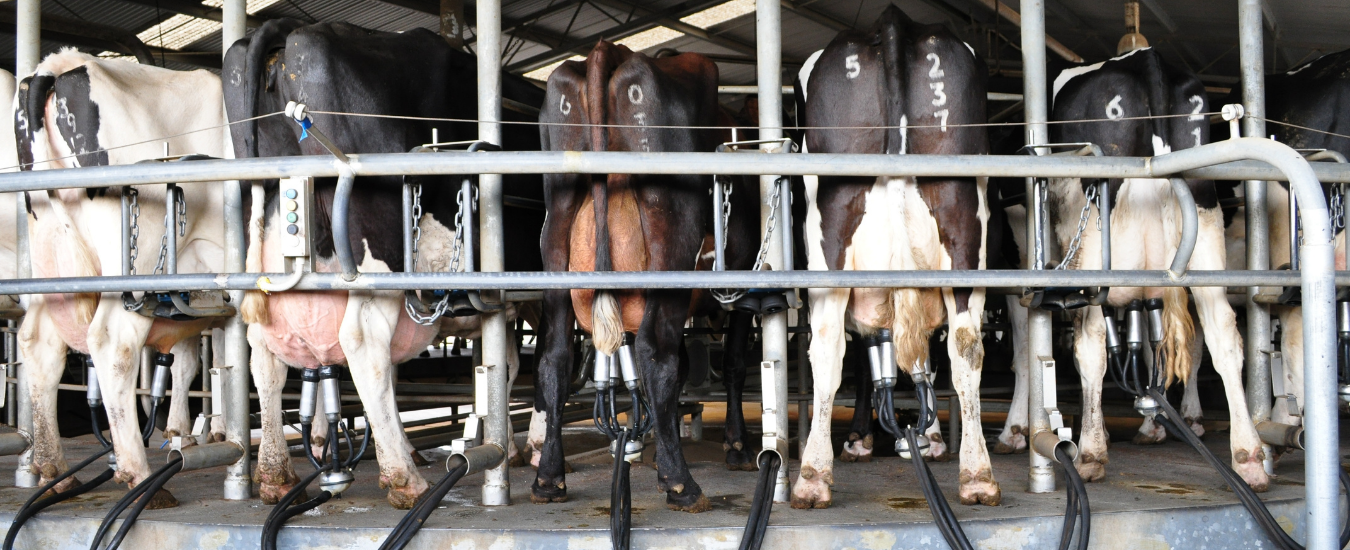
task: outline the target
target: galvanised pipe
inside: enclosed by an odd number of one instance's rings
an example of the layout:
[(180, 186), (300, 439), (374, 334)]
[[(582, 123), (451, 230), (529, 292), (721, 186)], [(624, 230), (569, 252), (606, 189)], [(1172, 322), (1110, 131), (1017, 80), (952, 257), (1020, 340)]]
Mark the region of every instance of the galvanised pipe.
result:
[[(477, 74), (478, 138), (492, 144), (501, 144), (502, 62), (501, 0), (477, 0)], [(507, 449), (511, 432), (509, 415), (506, 358), (507, 344), (505, 311), (482, 313), (483, 364), (492, 366), (488, 371), (487, 411), (476, 411), (485, 416), (484, 444), (494, 444)], [(484, 272), (504, 272), (504, 261), (502, 179), (500, 167), (492, 169), (453, 172), (479, 174), (479, 216), (480, 246), (479, 268)], [(509, 468), (503, 462), (485, 471), (482, 492), (483, 506), (510, 505)], [(464, 156), (476, 159), (493, 159), (497, 153), (465, 152)], [(448, 288), (474, 288), (470, 287), (443, 287)]]
[[(449, 151), (432, 153), (405, 153), (349, 155), (351, 168), (363, 175), (518, 174), (563, 173), (702, 174), (745, 174), (894, 176), (1132, 178), (1180, 176), (1192, 179), (1286, 179), (1279, 170), (1263, 162), (1215, 162), (1177, 172), (1163, 172), (1151, 158), (1131, 157), (988, 155), (887, 155), (853, 154), (732, 155), (711, 153), (580, 152), (480, 152)], [(49, 189), (221, 181), (225, 179), (256, 180), (306, 176), (335, 177), (340, 173), (331, 156), (304, 156), (195, 161), (190, 163), (103, 166), (0, 174), (0, 192), (39, 191)], [(1311, 169), (1323, 183), (1350, 182), (1350, 164), (1314, 163)], [(1210, 145), (1184, 150), (1204, 154)]]
[(1171, 265), (1168, 271), (1177, 277), (1185, 274), (1191, 257), (1194, 251), (1198, 235), (1198, 212), (1195, 200), (1190, 192), (1187, 182), (1183, 178), (1173, 177), (1168, 179), (1178, 203), (1179, 212), (1182, 218), (1182, 230), (1180, 240)]
[(1338, 547), (1339, 509), (1337, 397), (1335, 302), (1334, 244), (1328, 208), (1319, 182), (1309, 163), (1295, 151), (1284, 144), (1262, 138), (1238, 138), (1153, 158), (1153, 168), (1160, 173), (1176, 173), (1207, 163), (1244, 159), (1260, 159), (1278, 168), (1289, 177), (1291, 193), (1299, 199), (1303, 230), (1303, 243), (1301, 247), (1304, 336), (1306, 463), (1306, 502), (1308, 533), (1307, 548), (1331, 550)]
[[(40, 61), (40, 26), (41, 0), (17, 0), (16, 5), (16, 61), (14, 74), (21, 79), (32, 74)], [(28, 216), (25, 201), (17, 199), (16, 234), (16, 276), (22, 278), (29, 277), (31, 272), (28, 232)], [(12, 406), (16, 409), (17, 428), (22, 433), (31, 433), (33, 429), (31, 402), (25, 379), (25, 369), (21, 366), (17, 369), (20, 382), (15, 392), (16, 398)], [(38, 477), (32, 470), (32, 451), (21, 453), (15, 472), (15, 486), (29, 488), (38, 486)], [(15, 350), (15, 362), (23, 360)]]
[[(250, 366), (246, 327), (239, 315), (229, 319), (224, 329), (224, 368), (219, 370), (220, 407), (224, 410), (226, 440), (246, 449), (250, 443), (249, 406)], [(225, 181), (223, 192), (225, 235), (225, 272), (238, 273), (245, 271), (245, 215), (240, 181)], [(249, 453), (243, 453), (239, 460), (227, 467), (227, 474), (223, 484), (223, 497), (228, 500), (246, 500), (252, 497), (252, 471)], [(222, 7), (222, 55), (236, 41), (245, 37), (246, 0), (224, 0)], [(244, 295), (242, 289), (228, 293), (233, 304), (242, 304)], [(163, 165), (192, 163), (156, 163)], [(231, 178), (242, 181), (248, 178)]]
[(182, 471), (186, 471), (217, 467), (232, 464), (239, 460), (245, 452), (243, 447), (231, 441), (221, 442), (190, 446), (171, 450), (168, 456), (168, 460), (172, 460), (176, 453), (183, 461)]
[(40, 24), (41, 0), (17, 0), (16, 5), (15, 23), (16, 47), (16, 57), (15, 76), (20, 79), (30, 76), (35, 70), (40, 61)]
[(355, 279), (358, 274), (357, 264), (351, 245), (349, 228), (351, 191), (354, 187), (355, 171), (347, 164), (334, 159), (333, 163), (338, 172), (338, 177), (332, 205), (331, 226), (335, 254), (338, 258), (341, 269), (341, 274), (344, 279), (350, 281)]

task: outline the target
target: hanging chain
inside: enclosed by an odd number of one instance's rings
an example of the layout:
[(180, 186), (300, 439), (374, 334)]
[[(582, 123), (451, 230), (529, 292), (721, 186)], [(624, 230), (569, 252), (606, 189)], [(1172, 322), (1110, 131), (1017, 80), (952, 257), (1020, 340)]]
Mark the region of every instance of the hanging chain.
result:
[(412, 229), (413, 239), (410, 264), (415, 272), (417, 265), (421, 233), (420, 223), (423, 213), (421, 204), (422, 188), (422, 184), (414, 184), (412, 187), (413, 198), (412, 215), (412, 221), (413, 225)]
[[(763, 239), (751, 271), (760, 271), (762, 268), (772, 242), (772, 237), (777, 225), (778, 212), (781, 201), (781, 190), (786, 177), (781, 176), (775, 180), (770, 201), (770, 210)], [(731, 209), (730, 198), (732, 185), (729, 179), (721, 182), (723, 186), (723, 201), (721, 207), (722, 213), (723, 227), (728, 228)], [(745, 290), (709, 289), (714, 298), (723, 303), (732, 303), (745, 295)]]
[(139, 230), (138, 219), (140, 214), (140, 210), (138, 200), (138, 190), (133, 187), (128, 187), (127, 190), (130, 205), (129, 209), (131, 215), (129, 237), (129, 256), (128, 260), (129, 270), (129, 274), (134, 275), (136, 271), (136, 260), (138, 256), (138, 244)]
[(1332, 194), (1330, 202), (1330, 212), (1333, 234), (1337, 233), (1345, 228), (1346, 224), (1343, 200), (1343, 195), (1346, 183), (1337, 183), (1332, 186)]
[[(456, 193), (457, 212), (454, 217), (455, 234), (452, 244), (450, 272), (459, 272), (462, 252), (465, 248), (463, 226), (467, 217), (466, 207), (471, 207), (476, 201), (477, 188), (473, 187), (473, 196), (466, 205), (466, 192), (462, 189)], [(450, 304), (450, 293), (446, 292), (441, 298), (431, 305), (431, 311), (423, 316), (409, 301), (405, 299), (405, 311), (414, 322), (427, 327), (445, 314)], [(421, 234), (420, 223), (423, 213), (421, 204), (422, 186), (416, 183), (413, 188), (413, 236), (412, 265), (416, 268)]]
[[(157, 275), (163, 273), (167, 262), (169, 233), (175, 229), (171, 224), (170, 217), (166, 215), (164, 223), (165, 232), (162, 235), (159, 254), (154, 272)], [(186, 205), (180, 189), (175, 188), (171, 188), (166, 191), (173, 194), (173, 198), (176, 210), (179, 218), (178, 229), (180, 238), (186, 235)]]
[(1055, 270), (1062, 270), (1066, 268), (1075, 257), (1081, 245), (1081, 238), (1086, 228), (1090, 214), (1090, 211), (1097, 198), (1097, 186), (1094, 184), (1088, 186), (1085, 193), (1086, 197), (1086, 201), (1080, 213), (1080, 216), (1075, 234), (1071, 240), (1067, 251), (1064, 258), (1055, 268)]

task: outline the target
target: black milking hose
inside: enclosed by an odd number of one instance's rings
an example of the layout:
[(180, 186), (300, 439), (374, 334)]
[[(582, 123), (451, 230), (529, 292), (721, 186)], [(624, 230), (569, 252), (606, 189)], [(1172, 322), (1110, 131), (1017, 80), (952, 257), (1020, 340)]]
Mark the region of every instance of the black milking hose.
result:
[(772, 509), (772, 500), (777, 477), (777, 473), (781, 465), (781, 456), (776, 452), (767, 452), (762, 454), (759, 461), (760, 473), (750, 511), (747, 520), (746, 528), (741, 540), (739, 550), (758, 550), (762, 545)]
[[(902, 438), (907, 442), (912, 463), (936, 525), (951, 548), (955, 550), (973, 550), (973, 546), (959, 524), (949, 504), (938, 486), (938, 482), (925, 461), (918, 443), (918, 436), (927, 426), (913, 427), (903, 430), (899, 428), (894, 416), (893, 395), (889, 388), (882, 388), (873, 394), (878, 401), (877, 410), (882, 428), (898, 439)], [(933, 422), (928, 409), (928, 394), (926, 384), (916, 384), (916, 395), (919, 399), (920, 407), (920, 424)]]
[[(77, 487), (34, 502), (37, 497), (44, 494), (57, 483), (63, 480), (79, 468), (73, 468), (65, 475), (49, 483), (40, 489), (16, 515), (6, 535), (3, 545), (3, 550), (11, 550), (18, 533), (25, 523), (39, 512), (51, 506), (87, 492), (106, 482), (115, 475), (115, 471), (109, 468), (93, 479)], [(104, 451), (91, 457), (88, 461), (101, 457), (112, 449), (105, 449)]]
[[(109, 511), (100, 525), (90, 545), (90, 550), (96, 550), (114, 521), (139, 498), (148, 494), (146, 498), (146, 504), (155, 495), (147, 491), (154, 485), (153, 481), (162, 476), (172, 468), (175, 474), (181, 467), (181, 457), (154, 471), (144, 480), (134, 488), (130, 489)], [(129, 518), (124, 527), (135, 521)], [(169, 478), (174, 474), (170, 473)]]
[(332, 465), (324, 465), (304, 478), (289, 491), (283, 497), (273, 508), (263, 525), (261, 544), (262, 550), (275, 550), (277, 536), (281, 527), (290, 516), (284, 515), (290, 506), (304, 492), (307, 486), (323, 473), (329, 471)]
[[(1245, 481), (1224, 462), (1214, 455), (1199, 439), (1192, 431), (1179, 425), (1174, 419), (1182, 417), (1155, 387), (1148, 392), (1158, 403), (1162, 411), (1154, 417), (1170, 433), (1177, 434), (1200, 454), (1222, 477), (1252, 516), (1254, 520), (1272, 540), (1278, 548), (1285, 550), (1302, 550), (1305, 548), (1287, 534), (1271, 515), (1261, 500)], [(1342, 528), (1338, 546), (1343, 549), (1350, 541), (1350, 520)], [(1338, 469), (1340, 482), (1343, 488), (1350, 492), (1350, 478), (1343, 469)]]
[(141, 498), (134, 504), (106, 550), (116, 550), (138, 518), (140, 514), (169, 479), (182, 469), (182, 458), (180, 457), (170, 462), (148, 481), (149, 486)]
[(423, 525), (432, 512), (436, 509), (447, 493), (466, 475), (469, 465), (461, 460), (452, 467), (445, 477), (429, 490), (401, 521), (381, 545), (380, 550), (403, 550)]
[(626, 459), (626, 445), (630, 434), (627, 428), (620, 430), (615, 451), (615, 462), (613, 470), (614, 480), (612, 485), (610, 514), (611, 522), (610, 530), (613, 550), (629, 550), (630, 546), (631, 526), (631, 492), (630, 473), (631, 465)]
[(1089, 542), (1091, 520), (1089, 503), (1084, 483), (1077, 471), (1071, 458), (1061, 445), (1054, 448), (1054, 456), (1060, 466), (1064, 469), (1067, 482), (1068, 503), (1065, 515), (1065, 522), (1059, 549), (1065, 550), (1069, 548), (1075, 525), (1081, 519), (1081, 524), (1079, 528), (1078, 550), (1086, 550)]

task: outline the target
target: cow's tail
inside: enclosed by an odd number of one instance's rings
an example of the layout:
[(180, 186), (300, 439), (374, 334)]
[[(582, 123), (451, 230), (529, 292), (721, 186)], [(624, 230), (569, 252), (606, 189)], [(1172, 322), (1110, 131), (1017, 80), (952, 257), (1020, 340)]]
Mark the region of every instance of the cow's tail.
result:
[[(1150, 114), (1159, 116), (1172, 114), (1171, 80), (1165, 72), (1160, 55), (1153, 48), (1137, 53), (1142, 56), (1144, 76), (1148, 87)], [(1163, 141), (1163, 145), (1170, 147), (1172, 143), (1169, 118), (1151, 118), (1150, 123), (1155, 136)], [(1164, 154), (1164, 151), (1155, 150), (1153, 154)]]
[(1185, 287), (1168, 287), (1164, 290), (1162, 323), (1163, 335), (1155, 360), (1162, 358), (1165, 370), (1164, 385), (1170, 385), (1173, 380), (1186, 381), (1193, 367), (1190, 349), (1195, 335), (1193, 320), (1188, 310), (1188, 297)]
[(882, 14), (878, 23), (884, 68), (883, 77), (886, 125), (885, 153), (890, 154), (901, 154), (903, 145), (902, 128), (905, 111), (905, 66), (903, 34), (907, 20), (903, 13), (892, 4)]
[[(250, 38), (246, 55), (244, 77), (239, 85), (245, 92), (243, 96), (244, 106), (243, 117), (247, 118), (240, 129), (245, 135), (245, 151), (236, 151), (235, 155), (243, 155), (249, 158), (259, 157), (258, 144), (257, 121), (253, 119), (265, 113), (258, 113), (258, 96), (263, 89), (267, 65), (267, 56), (275, 49), (285, 47), (285, 37), (305, 23), (295, 19), (283, 18), (266, 21)], [(225, 83), (229, 84), (228, 77)]]
[[(246, 252), (246, 271), (253, 273), (263, 272), (263, 238), (265, 203), (264, 186), (256, 181), (251, 187), (251, 207), (249, 215), (249, 222), (247, 227), (249, 242)], [(270, 324), (270, 314), (266, 297), (259, 290), (245, 291), (240, 310), (243, 321), (249, 324)]]
[[(610, 77), (623, 57), (623, 50), (607, 42), (601, 41), (587, 58), (586, 107), (587, 120), (591, 123), (589, 139), (591, 150), (605, 152), (608, 148), (607, 107), (608, 88)], [(592, 306), (592, 337), (597, 350), (612, 355), (622, 345), (623, 329), (620, 307), (612, 292), (597, 289)], [(591, 193), (595, 218), (595, 257), (594, 270), (598, 272), (613, 270), (608, 223), (608, 177), (595, 174), (592, 178)]]

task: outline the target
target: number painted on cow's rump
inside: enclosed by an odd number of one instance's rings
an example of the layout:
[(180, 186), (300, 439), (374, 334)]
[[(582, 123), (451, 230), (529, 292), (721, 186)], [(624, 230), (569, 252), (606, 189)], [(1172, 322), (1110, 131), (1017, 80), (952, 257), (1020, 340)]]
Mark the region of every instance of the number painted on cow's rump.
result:
[(1200, 147), (1202, 144), (1202, 135), (1201, 128), (1197, 127), (1192, 130), (1192, 133), (1195, 139), (1195, 147)]
[(932, 101), (933, 106), (941, 106), (945, 105), (947, 101), (947, 97), (944, 91), (944, 82), (934, 82), (929, 84), (930, 87), (933, 91), (935, 97)]
[(644, 98), (643, 91), (640, 85), (636, 84), (632, 84), (628, 89), (628, 97), (631, 103), (636, 104), (641, 104)]
[(849, 79), (854, 79), (861, 73), (861, 66), (859, 62), (857, 53), (846, 57), (845, 59), (846, 77)]
[(1111, 120), (1120, 120), (1124, 115), (1123, 108), (1120, 103), (1122, 99), (1121, 95), (1116, 95), (1107, 105), (1105, 111), (1107, 118)]
[(559, 111), (565, 116), (569, 115), (571, 111), (572, 107), (570, 103), (565, 95), (560, 96)]
[(1190, 97), (1189, 100), (1193, 107), (1190, 116), (1188, 116), (1188, 121), (1197, 121), (1204, 120), (1205, 117), (1201, 114), (1200, 114), (1205, 102), (1200, 96), (1196, 95)]
[(933, 62), (933, 65), (930, 69), (928, 75), (930, 79), (936, 79), (943, 78), (945, 75), (944, 71), (940, 68), (941, 61), (939, 56), (935, 53), (929, 53), (925, 56), (927, 60)]
[(942, 109), (933, 113), (933, 116), (939, 118), (940, 124), (940, 129), (943, 133), (947, 131), (947, 121), (949, 113), (948, 109)]

